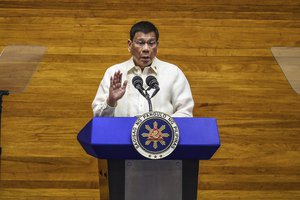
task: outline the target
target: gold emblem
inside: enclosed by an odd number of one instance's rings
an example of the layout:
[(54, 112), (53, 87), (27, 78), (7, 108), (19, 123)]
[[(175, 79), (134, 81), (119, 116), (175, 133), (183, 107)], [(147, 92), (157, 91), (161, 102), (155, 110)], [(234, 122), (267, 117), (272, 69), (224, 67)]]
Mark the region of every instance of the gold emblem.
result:
[(170, 134), (161, 132), (166, 129), (165, 125), (162, 125), (159, 129), (158, 127), (158, 123), (156, 121), (153, 123), (153, 127), (152, 129), (149, 125), (145, 125), (145, 128), (150, 132), (146, 133), (143, 133), (142, 135), (143, 137), (147, 137), (147, 139), (145, 143), (145, 145), (150, 145), (153, 141), (153, 148), (156, 149), (157, 149), (158, 145), (158, 141), (161, 145), (164, 145), (165, 146), (166, 144), (164, 140), (164, 138), (169, 137), (169, 135)]
[(176, 147), (179, 141), (179, 129), (176, 123), (172, 117), (167, 114), (157, 111), (145, 113), (137, 118), (132, 128), (131, 137), (132, 143), (135, 149), (143, 156), (148, 159), (162, 159), (166, 157), (172, 153)]

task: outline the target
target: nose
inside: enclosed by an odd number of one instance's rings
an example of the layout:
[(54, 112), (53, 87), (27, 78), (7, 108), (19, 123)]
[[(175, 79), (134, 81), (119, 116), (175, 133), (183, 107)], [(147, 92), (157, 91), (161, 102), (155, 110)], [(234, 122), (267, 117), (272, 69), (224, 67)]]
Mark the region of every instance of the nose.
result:
[(145, 43), (142, 48), (142, 51), (149, 51), (150, 49), (150, 47), (148, 43)]

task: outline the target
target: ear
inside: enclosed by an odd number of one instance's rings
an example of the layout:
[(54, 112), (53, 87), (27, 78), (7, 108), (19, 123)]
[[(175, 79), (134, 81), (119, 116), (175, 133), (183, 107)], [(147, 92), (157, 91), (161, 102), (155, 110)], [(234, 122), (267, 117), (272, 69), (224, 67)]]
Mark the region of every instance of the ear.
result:
[(131, 52), (132, 42), (129, 38), (128, 41), (128, 51)]

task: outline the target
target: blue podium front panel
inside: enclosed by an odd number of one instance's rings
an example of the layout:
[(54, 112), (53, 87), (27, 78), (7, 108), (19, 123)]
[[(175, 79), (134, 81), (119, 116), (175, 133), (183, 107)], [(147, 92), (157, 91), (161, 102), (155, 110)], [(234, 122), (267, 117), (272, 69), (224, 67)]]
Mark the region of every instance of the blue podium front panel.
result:
[[(131, 130), (136, 118), (134, 117), (95, 117), (78, 133), (78, 140), (87, 153), (97, 158), (106, 159), (146, 159), (137, 152), (133, 146), (131, 140)], [(181, 160), (188, 159), (195, 159), (197, 160), (210, 159), (220, 146), (219, 136), (216, 119), (212, 118), (174, 118), (174, 119), (178, 126), (180, 134), (180, 139), (177, 148), (167, 157), (164, 159), (177, 159)]]

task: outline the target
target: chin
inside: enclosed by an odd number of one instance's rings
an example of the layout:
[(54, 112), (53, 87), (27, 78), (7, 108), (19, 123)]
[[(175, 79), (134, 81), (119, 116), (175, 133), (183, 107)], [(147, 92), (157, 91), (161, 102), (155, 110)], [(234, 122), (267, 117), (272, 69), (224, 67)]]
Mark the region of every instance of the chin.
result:
[(145, 67), (149, 67), (147, 66), (151, 65), (151, 62), (146, 62), (148, 63), (141, 62), (139, 65), (144, 68)]

